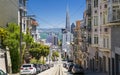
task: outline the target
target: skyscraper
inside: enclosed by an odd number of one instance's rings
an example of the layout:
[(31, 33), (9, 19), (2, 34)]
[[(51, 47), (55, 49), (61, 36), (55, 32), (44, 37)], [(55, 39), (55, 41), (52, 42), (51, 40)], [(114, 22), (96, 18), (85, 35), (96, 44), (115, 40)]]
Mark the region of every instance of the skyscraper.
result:
[(66, 18), (66, 29), (69, 33), (71, 31), (70, 22), (69, 10), (68, 5), (67, 5)]
[(65, 29), (62, 29), (62, 47), (63, 53), (66, 59), (71, 60), (71, 53), (70, 55), (71, 51), (70, 44), (73, 40), (73, 36), (71, 32), (70, 19), (68, 6), (67, 4), (66, 17), (66, 24)]
[(74, 31), (75, 25), (76, 24), (72, 23), (71, 28), (71, 33), (74, 34)]

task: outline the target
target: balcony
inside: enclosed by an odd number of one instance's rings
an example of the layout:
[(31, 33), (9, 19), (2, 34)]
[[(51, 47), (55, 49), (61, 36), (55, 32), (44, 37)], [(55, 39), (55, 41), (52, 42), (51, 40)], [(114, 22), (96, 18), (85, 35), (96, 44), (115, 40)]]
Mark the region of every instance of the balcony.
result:
[(88, 8), (86, 11), (86, 15), (91, 16), (91, 8)]
[(88, 38), (87, 42), (90, 44), (92, 43), (91, 40), (91, 38)]
[(108, 48), (99, 48), (100, 51), (105, 52), (110, 52), (110, 49)]
[(19, 5), (19, 9), (24, 10), (22, 11), (27, 11), (26, 6), (20, 3)]
[(120, 20), (119, 22), (115, 22), (107, 23), (106, 26), (120, 26)]
[(91, 16), (92, 12), (91, 14), (91, 4), (88, 4), (87, 7), (86, 14), (89, 16)]
[(92, 29), (91, 26), (88, 26), (87, 29), (89, 31), (93, 30)]
[(99, 45), (97, 44), (93, 44), (90, 46), (95, 47), (99, 47)]

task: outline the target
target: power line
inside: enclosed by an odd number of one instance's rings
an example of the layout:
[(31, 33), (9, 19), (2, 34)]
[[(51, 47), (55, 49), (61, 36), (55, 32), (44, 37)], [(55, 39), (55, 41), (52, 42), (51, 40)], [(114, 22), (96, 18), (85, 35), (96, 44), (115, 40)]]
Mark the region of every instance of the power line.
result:
[[(72, 15), (69, 15), (72, 17), (76, 15), (76, 13), (79, 13), (77, 12), (81, 10), (80, 9), (84, 8), (81, 6), (83, 6), (83, 2), (82, 5), (77, 9), (76, 10), (73, 14), (72, 12)], [(37, 16), (37, 18), (48, 25), (52, 25), (55, 26), (44, 19)], [(12, 0), (8, 0), (18, 9), (19, 9), (19, 6), (15, 4)], [(58, 24), (56, 25), (60, 25), (66, 21), (64, 20)], [(33, 10), (29, 7), (29, 8), (33, 14), (34, 14)], [(66, 1), (69, 2), (69, 0)]]

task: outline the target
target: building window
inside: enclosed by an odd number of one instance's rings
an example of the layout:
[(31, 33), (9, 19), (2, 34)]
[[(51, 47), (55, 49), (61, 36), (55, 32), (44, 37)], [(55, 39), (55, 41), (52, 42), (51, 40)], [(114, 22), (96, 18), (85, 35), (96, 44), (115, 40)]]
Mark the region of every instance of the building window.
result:
[(22, 4), (22, 0), (19, 0), (19, 3)]
[(102, 8), (101, 4), (100, 6), (100, 10)]
[(95, 13), (97, 13), (97, 10), (95, 10)]
[(104, 32), (108, 32), (108, 28), (104, 28)]
[(117, 12), (117, 19), (120, 19), (120, 9), (118, 9)]
[(104, 49), (106, 46), (105, 42), (105, 38), (103, 38), (103, 45)]
[(107, 37), (107, 48), (109, 48), (109, 39)]
[(106, 5), (105, 3), (104, 8), (107, 8), (107, 4)]
[(94, 36), (94, 44), (98, 44), (98, 36)]
[(103, 38), (103, 47), (105, 48), (109, 48), (109, 38), (107, 37), (105, 38)]
[(98, 0), (94, 0), (94, 7), (98, 7)]
[(24, 32), (26, 28), (25, 29), (25, 24), (23, 26), (24, 28)]
[(112, 18), (113, 21), (116, 20), (118, 21), (120, 18), (120, 10), (119, 6), (113, 6), (112, 15), (113, 15)]
[(91, 44), (91, 37), (92, 36), (88, 35), (88, 43)]
[(97, 26), (98, 24), (98, 16), (94, 16), (94, 25)]
[(97, 32), (97, 29), (93, 30), (96, 32)]
[(106, 24), (107, 20), (107, 12), (103, 12), (103, 24)]
[(112, 0), (113, 3), (118, 3), (118, 0)]
[(113, 10), (113, 20), (116, 20), (116, 10)]
[(100, 24), (102, 25), (103, 24), (102, 21), (102, 11), (100, 14)]
[(103, 24), (105, 24), (105, 14), (103, 12)]

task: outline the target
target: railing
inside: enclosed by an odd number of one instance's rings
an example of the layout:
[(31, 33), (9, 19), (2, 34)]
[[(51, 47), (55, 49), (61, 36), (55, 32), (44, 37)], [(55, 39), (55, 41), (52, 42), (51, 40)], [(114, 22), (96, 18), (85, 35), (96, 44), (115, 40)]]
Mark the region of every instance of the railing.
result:
[(89, 7), (86, 12), (87, 15), (91, 16), (91, 8)]
[(19, 8), (25, 11), (26, 11), (26, 6), (22, 5), (24, 4), (19, 4)]
[(89, 31), (93, 30), (92, 29), (91, 26), (88, 26), (87, 29)]

